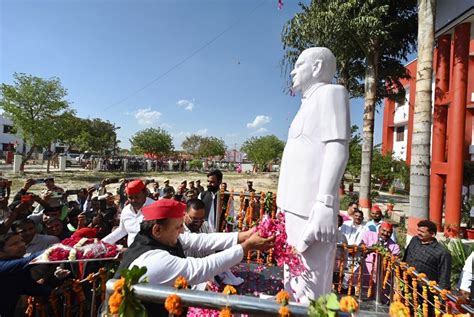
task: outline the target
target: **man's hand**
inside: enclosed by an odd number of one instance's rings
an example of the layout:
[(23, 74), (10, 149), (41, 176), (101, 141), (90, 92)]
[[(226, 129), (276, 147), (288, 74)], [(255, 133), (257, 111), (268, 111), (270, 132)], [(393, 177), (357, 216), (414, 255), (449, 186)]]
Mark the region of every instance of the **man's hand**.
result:
[(250, 238), (255, 231), (254, 232), (254, 228), (252, 228), (246, 231), (243, 231), (239, 232), (238, 237), (238, 243), (241, 243), (245, 241)]
[(257, 232), (255, 232), (246, 240), (241, 244), (242, 248), (243, 248), (244, 254), (251, 250), (254, 250), (265, 251), (273, 247), (275, 238), (275, 236), (272, 236), (268, 238), (263, 238), (259, 236)]
[(35, 185), (35, 183), (36, 183), (34, 179), (28, 178), (25, 182), (23, 186), (23, 189), (26, 191), (28, 191), (31, 186)]
[(63, 269), (59, 266), (58, 266), (55, 271), (54, 274), (55, 277), (59, 279), (62, 279), (66, 277), (70, 274), (70, 271), (66, 269)]
[(302, 230), (301, 236), (296, 246), (297, 251), (301, 253), (303, 252), (316, 241), (325, 242), (337, 242), (337, 223), (335, 213), (332, 207), (328, 207), (321, 202), (317, 202), (311, 210), (311, 215), (307, 223)]

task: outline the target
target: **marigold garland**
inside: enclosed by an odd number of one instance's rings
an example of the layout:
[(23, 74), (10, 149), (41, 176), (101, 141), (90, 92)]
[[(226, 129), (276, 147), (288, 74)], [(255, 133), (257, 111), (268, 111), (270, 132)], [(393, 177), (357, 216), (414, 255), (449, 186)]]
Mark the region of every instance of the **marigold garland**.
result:
[(398, 301), (395, 301), (390, 305), (389, 312), (390, 317), (408, 317), (410, 316), (410, 312), (408, 308), (402, 303)]
[(114, 293), (110, 296), (108, 304), (109, 304), (109, 309), (111, 314), (118, 314), (120, 307), (121, 304), (123, 300), (123, 295), (118, 291), (114, 291)]
[(413, 310), (416, 312), (418, 308), (418, 286), (417, 284), (418, 280), (414, 278), (412, 280), (412, 286), (413, 306)]
[(355, 260), (352, 256), (351, 266), (350, 264), (349, 278), (348, 293), (349, 297), (351, 294), (353, 281), (353, 277), (355, 265)]
[(228, 308), (226, 307), (222, 309), (219, 314), (219, 317), (231, 317), (232, 315), (231, 310)]
[[(387, 264), (383, 281), (382, 287), (385, 291), (388, 281), (391, 271), (391, 258), (388, 258), (387, 260)], [(393, 285), (392, 286), (393, 288)]]
[(231, 285), (226, 285), (224, 288), (222, 293), (228, 295), (233, 295), (237, 294), (237, 290)]
[(182, 314), (183, 311), (181, 299), (178, 295), (174, 294), (170, 294), (166, 299), (164, 305), (166, 310), (172, 315), (178, 316)]
[[(368, 294), (367, 295), (369, 299), (370, 297), (371, 299), (373, 290), (374, 284), (374, 279), (376, 262), (376, 258), (377, 254), (374, 254), (372, 259), (373, 263), (371, 272), (370, 273), (369, 286), (368, 290)], [(350, 295), (349, 293), (348, 295)]]
[(53, 292), (49, 298), (48, 301), (50, 304), (52, 308), (54, 317), (61, 317), (61, 315), (59, 311), (58, 298), (58, 296)]
[(344, 271), (345, 255), (347, 247), (348, 246), (344, 243), (343, 242), (342, 247), (343, 251), (341, 257), (341, 259), (339, 265), (339, 278), (338, 289), (338, 293), (340, 294), (342, 289), (343, 275)]
[(434, 297), (433, 295), (434, 300), (435, 316), (436, 317), (442, 316), (441, 315), (441, 304), (439, 300), (439, 297), (435, 295)]
[(188, 288), (187, 280), (182, 276), (178, 276), (175, 281), (174, 286), (177, 289), (184, 289)]
[(409, 286), (408, 275), (407, 271), (404, 271), (403, 274), (404, 287), (404, 291), (405, 299), (404, 297), (405, 302), (405, 306), (409, 309), (410, 309), (409, 306), (410, 305), (409, 300), (409, 291), (410, 293)]
[(275, 300), (276, 298), (277, 303), (279, 303), (283, 305), (287, 305), (289, 301), (290, 295), (289, 297), (289, 293), (283, 290), (280, 290), (276, 295)]
[(340, 299), (340, 309), (344, 312), (352, 313), (357, 311), (359, 307), (359, 306), (356, 300), (351, 296), (345, 296)]
[(427, 277), (425, 273), (419, 273), (417, 277), (418, 281), (421, 281), (422, 279)]
[(422, 307), (423, 315), (424, 317), (428, 317), (429, 310), (428, 309), (428, 290), (427, 286), (423, 285), (422, 288), (423, 292), (422, 290), (423, 302)]
[(289, 310), (287, 306), (281, 306), (279, 310), (279, 313), (281, 317), (289, 317), (290, 315), (290, 314)]

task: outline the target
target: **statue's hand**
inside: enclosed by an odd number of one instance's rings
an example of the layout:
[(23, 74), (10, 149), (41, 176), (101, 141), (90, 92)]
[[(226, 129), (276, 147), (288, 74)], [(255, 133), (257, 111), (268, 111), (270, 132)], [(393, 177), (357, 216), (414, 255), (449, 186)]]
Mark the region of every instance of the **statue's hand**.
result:
[(317, 202), (312, 209), (310, 218), (304, 228), (303, 228), (301, 236), (295, 248), (300, 252), (303, 252), (316, 241), (325, 242), (337, 242), (337, 223), (335, 215), (335, 212), (332, 207), (328, 207), (321, 202)]

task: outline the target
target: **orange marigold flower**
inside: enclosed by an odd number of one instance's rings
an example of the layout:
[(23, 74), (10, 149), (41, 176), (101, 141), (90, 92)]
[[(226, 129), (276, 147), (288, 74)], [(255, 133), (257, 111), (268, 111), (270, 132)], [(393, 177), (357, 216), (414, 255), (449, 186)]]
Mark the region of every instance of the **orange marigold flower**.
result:
[(232, 315), (231, 311), (228, 307), (224, 308), (220, 311), (219, 316), (220, 317), (231, 317)]
[(345, 296), (341, 298), (340, 303), (340, 307), (343, 312), (347, 312), (351, 313), (357, 311), (359, 307), (359, 306), (356, 300), (351, 296)]
[(280, 290), (276, 295), (276, 301), (281, 304), (283, 305), (287, 305), (289, 301), (289, 293), (283, 290)]
[(182, 306), (181, 299), (179, 296), (175, 294), (171, 294), (166, 298), (165, 303), (165, 308), (170, 314), (178, 316), (182, 314), (183, 310)]
[(290, 314), (289, 310), (287, 306), (281, 306), (279, 310), (279, 313), (281, 317), (289, 317), (290, 315)]
[(429, 287), (433, 287), (437, 285), (437, 282), (435, 281), (429, 281), (428, 283)]
[(390, 317), (408, 317), (410, 316), (410, 312), (408, 308), (402, 303), (398, 301), (394, 302), (390, 305), (389, 313)]
[(224, 288), (222, 293), (228, 295), (232, 295), (237, 294), (237, 290), (231, 285), (226, 285)]
[(454, 315), (453, 314), (445, 313), (441, 316), (446, 317), (454, 317)]
[(122, 302), (123, 298), (122, 294), (117, 291), (115, 291), (111, 296), (108, 303), (109, 305), (109, 309), (112, 315), (113, 314), (118, 314), (120, 306)]
[(187, 281), (184, 277), (180, 276), (179, 275), (175, 281), (174, 287), (178, 289), (186, 289), (188, 286)]
[(419, 273), (417, 279), (421, 281), (423, 278), (426, 278), (426, 274), (424, 273)]
[(113, 287), (114, 291), (122, 292), (120, 291), (122, 290), (125, 283), (125, 278), (121, 277), (120, 279), (115, 282)]

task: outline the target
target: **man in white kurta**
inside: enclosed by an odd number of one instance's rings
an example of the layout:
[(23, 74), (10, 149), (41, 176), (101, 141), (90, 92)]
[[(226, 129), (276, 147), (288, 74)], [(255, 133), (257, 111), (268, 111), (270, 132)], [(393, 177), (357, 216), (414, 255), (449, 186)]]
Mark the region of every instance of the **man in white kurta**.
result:
[(121, 213), (120, 218), (119, 226), (107, 236), (102, 239), (102, 241), (112, 244), (114, 244), (127, 235), (127, 245), (130, 246), (133, 242), (137, 233), (140, 231), (140, 224), (143, 220), (143, 215), (141, 211), (142, 207), (146, 206), (154, 202), (154, 200), (148, 197), (145, 184), (140, 180), (135, 180), (127, 183), (126, 192), (130, 203), (124, 207)]
[(276, 204), (286, 213), (286, 229), (289, 243), (297, 248), (301, 255), (307, 271), (301, 277), (291, 278), (285, 269), (285, 287), (300, 303), (305, 303), (331, 291), (332, 276), (337, 237), (337, 215), (339, 211), (339, 201), (337, 192), (348, 158), (348, 142), (350, 138), (350, 123), (347, 91), (343, 86), (330, 84), (336, 72), (336, 60), (331, 51), (326, 48), (310, 48), (301, 53), (291, 74), (293, 78), (293, 89), (302, 93), (302, 104), (289, 129), (287, 141), (282, 159)]
[[(126, 251), (118, 271), (123, 267), (143, 266), (147, 267), (146, 276), (150, 284), (172, 286), (178, 276), (184, 277), (190, 285), (196, 285), (210, 280), (216, 275), (228, 269), (242, 261), (244, 254), (251, 250), (267, 250), (273, 246), (274, 237), (263, 238), (251, 230), (244, 232), (197, 234), (184, 232), (183, 225), (183, 219), (185, 212), (185, 204), (173, 200), (159, 200), (150, 205), (143, 208), (144, 219), (140, 231), (131, 247)], [(211, 252), (219, 250), (223, 251), (201, 258), (185, 257), (185, 250), (203, 251)]]

